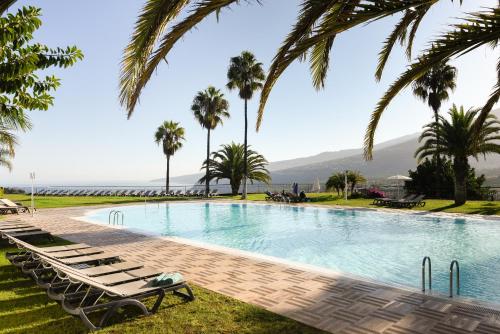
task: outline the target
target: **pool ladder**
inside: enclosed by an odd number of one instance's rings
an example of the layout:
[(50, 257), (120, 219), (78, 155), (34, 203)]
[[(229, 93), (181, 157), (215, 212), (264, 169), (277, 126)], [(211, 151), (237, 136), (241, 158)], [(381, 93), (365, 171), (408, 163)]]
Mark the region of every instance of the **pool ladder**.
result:
[[(460, 273), (459, 264), (457, 260), (453, 260), (450, 265), (449, 274), (449, 297), (452, 298), (453, 296), (453, 278), (454, 268), (456, 268), (456, 295), (460, 295)], [(422, 263), (422, 292), (426, 292), (426, 283), (425, 279), (426, 269), (426, 264), (428, 264), (428, 286), (429, 290), (432, 290), (431, 260), (429, 256), (424, 256)]]
[(111, 210), (108, 216), (108, 224), (111, 225), (119, 225), (120, 221), (120, 217), (121, 219), (121, 224), (123, 227), (124, 221), (124, 215), (122, 211), (116, 210)]

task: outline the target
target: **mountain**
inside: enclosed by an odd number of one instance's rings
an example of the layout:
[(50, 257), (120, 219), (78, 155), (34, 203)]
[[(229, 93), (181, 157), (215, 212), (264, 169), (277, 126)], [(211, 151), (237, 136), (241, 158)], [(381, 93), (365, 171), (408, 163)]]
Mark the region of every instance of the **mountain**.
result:
[[(268, 167), (271, 174), (273, 183), (289, 183), (293, 182), (306, 183), (312, 183), (318, 177), (323, 183), (334, 171), (353, 170), (358, 170), (369, 179), (384, 179), (392, 175), (401, 174), (406, 175), (409, 169), (415, 169), (417, 163), (413, 155), (418, 145), (418, 133), (404, 136), (374, 146), (374, 159), (366, 162), (362, 156), (363, 150), (358, 148), (329, 152), (325, 152), (312, 156), (275, 162), (271, 162)], [(489, 155), (485, 161), (482, 157), (477, 161), (471, 158), (471, 164), (480, 173), (484, 172), (488, 179), (496, 183), (496, 180), (500, 180), (500, 155)], [(201, 177), (201, 173), (171, 178), (172, 182), (180, 184), (193, 184)], [(500, 118), (500, 108), (492, 112)], [(160, 181), (165, 179), (153, 180)]]

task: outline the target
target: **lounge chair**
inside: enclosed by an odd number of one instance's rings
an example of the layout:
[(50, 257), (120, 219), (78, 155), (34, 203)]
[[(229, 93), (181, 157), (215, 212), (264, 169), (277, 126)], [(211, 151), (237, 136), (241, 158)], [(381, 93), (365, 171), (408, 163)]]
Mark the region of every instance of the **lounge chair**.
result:
[[(79, 316), (85, 325), (91, 330), (97, 330), (105, 326), (113, 315), (121, 308), (127, 306), (134, 306), (140, 309), (144, 315), (149, 315), (157, 311), (164, 297), (166, 292), (172, 292), (176, 295), (188, 300), (194, 300), (194, 296), (189, 286), (184, 280), (167, 285), (155, 286), (153, 278), (128, 281), (114, 285), (106, 285), (106, 281), (97, 277), (91, 278), (74, 271), (71, 267), (65, 266), (51, 260), (42, 258), (46, 265), (50, 265), (59, 276), (65, 276), (70, 280), (74, 282), (78, 282), (85, 287), (83, 291), (79, 291), (64, 294), (61, 305), (65, 311), (72, 315)], [(88, 317), (91, 312), (105, 311), (97, 325), (92, 322)], [(157, 296), (155, 303), (149, 310), (141, 301), (146, 298)], [(129, 279), (135, 279), (132, 274), (128, 273)], [(186, 290), (186, 294), (179, 291), (183, 289)]]
[(16, 213), (23, 212), (29, 212), (29, 208), (19, 203), (15, 203), (8, 199), (0, 199), (0, 201), (3, 205), (3, 207), (7, 207), (12, 209), (10, 210), (14, 210)]
[(425, 195), (419, 195), (414, 198), (408, 200), (408, 199), (403, 201), (399, 201), (394, 204), (394, 206), (399, 207), (409, 208), (413, 208), (417, 206), (424, 207), (426, 203), (422, 200), (425, 198)]
[(218, 196), (218, 189), (212, 189), (208, 195), (209, 197), (213, 197)]
[[(194, 300), (194, 296), (189, 286), (178, 273), (170, 277), (179, 279), (175, 280), (156, 281), (155, 276), (158, 277), (158, 269), (142, 267), (137, 264), (123, 262), (119, 264), (82, 269), (76, 269), (47, 255), (46, 251), (38, 254), (39, 263), (42, 267), (55, 273), (55, 277), (60, 278), (60, 282), (49, 287), (47, 293), (49, 297), (57, 297), (65, 311), (72, 315), (79, 316), (85, 325), (91, 330), (97, 330), (106, 325), (111, 317), (121, 308), (127, 306), (134, 306), (139, 308), (145, 315), (149, 315), (157, 311), (167, 291), (188, 300)], [(35, 252), (40, 249), (15, 238), (10, 238), (11, 242)], [(105, 311), (101, 316), (99, 323), (95, 324), (89, 318), (89, 314), (96, 311)], [(157, 297), (152, 307), (148, 309), (141, 301), (147, 297)], [(184, 289), (186, 293), (180, 292)]]

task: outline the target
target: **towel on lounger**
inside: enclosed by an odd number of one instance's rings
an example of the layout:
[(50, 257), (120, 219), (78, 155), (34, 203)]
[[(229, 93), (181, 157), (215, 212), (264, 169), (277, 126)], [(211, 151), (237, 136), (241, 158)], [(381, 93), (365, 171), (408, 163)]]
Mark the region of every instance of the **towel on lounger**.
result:
[(184, 281), (183, 276), (179, 273), (163, 273), (158, 276), (152, 281), (153, 286), (157, 286), (170, 285), (177, 284)]

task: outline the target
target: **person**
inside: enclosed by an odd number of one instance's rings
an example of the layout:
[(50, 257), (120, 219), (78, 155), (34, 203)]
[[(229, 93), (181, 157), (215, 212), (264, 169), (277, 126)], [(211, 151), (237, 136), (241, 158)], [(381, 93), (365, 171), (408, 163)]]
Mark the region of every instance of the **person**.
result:
[(294, 195), (298, 195), (298, 183), (294, 182), (292, 187), (292, 191)]
[(299, 195), (300, 201), (304, 202), (305, 201), (307, 200), (307, 197), (304, 191), (301, 191)]

